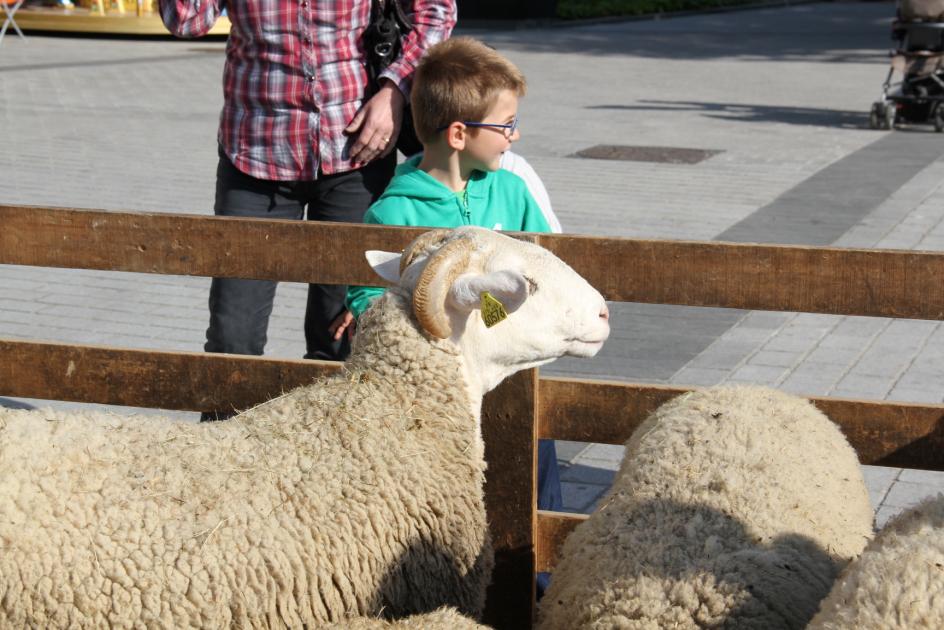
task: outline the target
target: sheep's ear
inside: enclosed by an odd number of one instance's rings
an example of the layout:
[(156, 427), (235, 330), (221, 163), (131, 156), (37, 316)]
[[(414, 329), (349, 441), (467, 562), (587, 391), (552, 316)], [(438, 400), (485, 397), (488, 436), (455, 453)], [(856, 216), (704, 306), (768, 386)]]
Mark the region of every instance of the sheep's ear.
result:
[(383, 279), (394, 284), (399, 283), (400, 277), (399, 267), (401, 254), (376, 250), (369, 250), (365, 252), (365, 256), (369, 264), (375, 273)]
[(516, 271), (508, 270), (503, 270), (486, 274), (466, 274), (456, 279), (449, 292), (449, 300), (452, 305), (467, 312), (480, 308), (483, 293), (487, 292), (501, 303), (507, 313), (513, 313), (524, 303), (528, 296), (528, 284), (523, 275)]

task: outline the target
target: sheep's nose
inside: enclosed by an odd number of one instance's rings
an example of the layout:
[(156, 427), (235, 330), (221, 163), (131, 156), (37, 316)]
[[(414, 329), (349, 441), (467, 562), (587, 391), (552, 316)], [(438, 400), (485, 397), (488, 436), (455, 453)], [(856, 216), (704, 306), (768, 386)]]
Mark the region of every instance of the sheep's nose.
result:
[(606, 304), (604, 304), (601, 311), (600, 312), (599, 317), (607, 322), (609, 318), (609, 312), (608, 308)]

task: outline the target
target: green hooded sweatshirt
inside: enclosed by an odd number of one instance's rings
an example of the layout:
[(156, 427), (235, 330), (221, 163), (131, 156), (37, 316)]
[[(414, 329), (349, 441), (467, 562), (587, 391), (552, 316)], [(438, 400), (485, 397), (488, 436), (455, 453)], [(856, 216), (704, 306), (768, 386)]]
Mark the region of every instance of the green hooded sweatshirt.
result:
[[(422, 157), (417, 155), (398, 166), (394, 177), (382, 195), (367, 211), (363, 222), (371, 224), (396, 225), (452, 228), (464, 225), (471, 225), (507, 231), (550, 232), (551, 229), (523, 180), (516, 175), (503, 169), (493, 172), (474, 171), (464, 191), (456, 193), (417, 167)], [(377, 287), (352, 287), (348, 291), (346, 305), (356, 318), (385, 290)]]

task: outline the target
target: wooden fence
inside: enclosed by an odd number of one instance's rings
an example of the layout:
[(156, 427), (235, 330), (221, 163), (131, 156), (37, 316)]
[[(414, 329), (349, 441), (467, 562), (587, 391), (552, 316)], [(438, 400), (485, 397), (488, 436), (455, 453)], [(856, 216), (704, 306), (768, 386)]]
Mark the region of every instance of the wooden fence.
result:
[[(944, 318), (944, 253), (629, 239), (533, 234), (525, 236), (559, 255), (612, 301), (620, 301), (940, 320)], [(0, 264), (331, 283), (378, 284), (361, 253), (366, 249), (399, 250), (423, 230), (411, 228), (11, 206), (0, 206)], [(496, 552), (496, 569), (488, 597), (486, 622), (498, 628), (528, 628), (534, 615), (534, 572), (553, 568), (559, 544), (583, 516), (536, 511), (535, 449), (539, 438), (622, 444), (649, 412), (685, 388), (544, 377), (534, 369), (511, 377), (486, 397), (482, 412), (488, 467), (486, 501)], [(0, 338), (0, 395), (185, 410), (208, 410), (252, 405), (338, 368), (335, 363), (87, 346)], [(821, 398), (813, 401), (842, 428), (863, 463), (944, 471), (944, 406)]]

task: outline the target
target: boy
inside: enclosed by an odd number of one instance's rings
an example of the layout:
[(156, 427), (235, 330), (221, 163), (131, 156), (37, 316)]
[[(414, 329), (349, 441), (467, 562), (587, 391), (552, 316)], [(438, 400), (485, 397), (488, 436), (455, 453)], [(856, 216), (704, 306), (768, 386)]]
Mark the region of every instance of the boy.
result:
[[(546, 232), (552, 231), (522, 179), (498, 167), (502, 156), (519, 137), (517, 126), (518, 98), (525, 94), (526, 82), (519, 70), (498, 53), (472, 38), (457, 37), (438, 44), (429, 50), (416, 69), (412, 91), (412, 99), (416, 130), (425, 151), (400, 165), (386, 190), (365, 215), (364, 223), (434, 227), (474, 225), (500, 230)], [(358, 317), (384, 289), (370, 287), (351, 287), (346, 303), (354, 318)], [(335, 334), (346, 329), (349, 319), (335, 327)]]
[[(526, 91), (526, 79), (513, 64), (491, 48), (469, 37), (457, 37), (432, 46), (416, 68), (412, 90), (412, 104), (415, 128), (425, 151), (400, 165), (386, 190), (365, 215), (365, 223), (435, 227), (480, 226), (498, 230), (551, 232), (550, 226), (521, 178), (499, 167), (502, 156), (519, 137), (517, 112), (519, 99)], [(539, 447), (538, 508), (552, 510), (562, 510), (560, 485), (553, 441), (542, 441)], [(338, 337), (353, 330), (354, 321), (384, 289), (371, 287), (350, 287), (346, 304), (351, 313), (335, 321), (331, 330)]]

